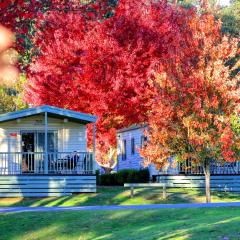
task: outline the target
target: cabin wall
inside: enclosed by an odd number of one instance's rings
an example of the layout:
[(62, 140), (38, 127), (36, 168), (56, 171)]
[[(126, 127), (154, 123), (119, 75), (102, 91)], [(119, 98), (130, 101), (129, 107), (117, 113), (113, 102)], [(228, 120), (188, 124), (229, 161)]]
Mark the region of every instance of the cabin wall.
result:
[[(0, 123), (0, 153), (14, 153), (22, 151), (21, 142), (21, 131), (44, 131), (44, 116), (38, 115), (20, 119), (21, 120), (16, 120)], [(72, 122), (66, 122), (62, 119), (52, 118), (48, 117), (48, 131), (57, 131), (58, 134), (57, 147), (58, 152), (71, 152), (75, 151), (82, 152), (87, 152), (87, 146), (86, 125), (82, 125), (78, 123)], [(11, 169), (19, 170), (19, 161), (20, 155), (13, 155), (15, 154), (8, 155), (0, 154), (0, 174), (9, 174), (8, 170)]]
[[(138, 151), (138, 148), (142, 147), (141, 146), (141, 139), (144, 134), (145, 127), (141, 127), (140, 128), (128, 130), (123, 132), (119, 132), (117, 137), (118, 161), (118, 166), (117, 170), (126, 169), (136, 169), (138, 170), (142, 168), (142, 164), (143, 160)], [(159, 174), (159, 173), (164, 174), (168, 173), (169, 174), (178, 174), (178, 170), (174, 165), (173, 159), (170, 159), (168, 164), (160, 171), (157, 170), (154, 164), (150, 164), (148, 167), (151, 176)], [(122, 144), (123, 140), (126, 140), (126, 160), (123, 160), (122, 155)], [(135, 142), (135, 154), (131, 154), (131, 139), (134, 138)]]
[[(143, 168), (143, 160), (139, 153), (138, 149), (141, 148), (141, 139), (143, 135), (144, 137), (144, 132), (145, 128), (136, 128), (138, 129), (127, 130), (129, 131), (119, 132), (117, 135), (117, 143), (118, 161), (117, 170), (128, 169), (134, 169), (138, 170)], [(148, 167), (151, 176), (154, 175), (158, 174), (158, 172), (156, 169), (154, 164), (150, 164)], [(123, 140), (126, 140), (126, 158), (125, 161), (122, 157), (122, 144)], [(133, 155), (131, 149), (132, 151), (131, 139), (134, 139), (135, 145), (135, 152)]]
[[(118, 170), (125, 169), (139, 169), (143, 166), (141, 165), (142, 159), (137, 149), (141, 147), (141, 137), (143, 134), (143, 129), (141, 128), (138, 129), (136, 129), (129, 131), (122, 132), (117, 134), (117, 140), (118, 160)], [(126, 159), (125, 161), (122, 157), (122, 143), (125, 139), (126, 141)], [(133, 138), (135, 142), (135, 154), (132, 154), (131, 151), (131, 139)]]
[[(133, 129), (128, 129), (124, 131), (118, 133), (117, 139), (118, 159), (117, 171), (124, 169), (141, 169), (143, 160), (140, 155), (137, 149), (141, 147), (141, 138), (143, 134), (145, 128), (137, 128)], [(178, 164), (175, 162), (173, 157), (168, 159), (168, 163), (163, 167), (159, 170), (157, 170), (154, 164), (150, 164), (148, 167), (151, 176), (156, 175), (166, 175), (164, 174), (173, 175), (178, 175), (182, 172)], [(215, 174), (240, 174), (240, 160), (233, 165), (232, 163), (227, 163), (223, 166), (220, 162), (212, 166), (211, 171)], [(198, 174), (204, 172), (196, 172), (196, 166), (191, 167), (191, 163), (187, 165), (185, 165), (186, 169), (186, 174)], [(131, 154), (131, 139), (134, 138), (136, 147), (135, 154)], [(122, 154), (122, 150), (123, 144), (122, 144), (125, 139), (126, 141), (126, 159), (123, 159)]]
[[(17, 120), (1, 123), (0, 124), (0, 152), (21, 152), (21, 131), (44, 131), (44, 116), (34, 116), (22, 119), (19, 121), (15, 121)], [(86, 125), (82, 125), (77, 123), (72, 122), (68, 122), (64, 123), (63, 119), (50, 118), (49, 116), (48, 121), (48, 131), (58, 131), (58, 152), (71, 152), (75, 151), (86, 152), (87, 148)]]

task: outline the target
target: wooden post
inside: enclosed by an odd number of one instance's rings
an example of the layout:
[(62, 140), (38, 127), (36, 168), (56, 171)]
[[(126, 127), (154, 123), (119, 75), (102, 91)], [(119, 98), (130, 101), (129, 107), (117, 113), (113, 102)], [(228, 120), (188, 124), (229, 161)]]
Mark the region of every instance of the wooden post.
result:
[(162, 198), (165, 199), (167, 198), (166, 188), (166, 184), (164, 183), (163, 182), (163, 187)]
[(134, 197), (134, 187), (131, 187), (131, 198)]
[(92, 165), (93, 169), (91, 170), (93, 170), (93, 174), (97, 173), (96, 172), (96, 162), (95, 158), (96, 152), (96, 123), (94, 123), (93, 126), (93, 158), (92, 156), (93, 160), (93, 167)]
[(44, 165), (44, 174), (48, 174), (48, 115), (46, 111), (45, 114), (45, 122), (44, 120), (45, 126), (45, 143), (44, 141), (45, 145), (43, 146), (45, 146), (45, 150)]

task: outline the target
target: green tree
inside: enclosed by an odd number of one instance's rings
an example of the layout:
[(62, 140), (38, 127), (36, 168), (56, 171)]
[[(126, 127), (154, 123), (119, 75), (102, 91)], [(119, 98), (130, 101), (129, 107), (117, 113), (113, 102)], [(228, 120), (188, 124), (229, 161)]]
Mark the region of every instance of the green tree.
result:
[(231, 4), (228, 6), (222, 7), (220, 11), (220, 16), (223, 23), (222, 27), (222, 31), (223, 33), (227, 33), (233, 36), (238, 37), (240, 36), (240, 0), (232, 0)]
[(5, 84), (0, 85), (0, 113), (11, 112), (11, 111), (20, 110), (26, 108), (27, 108), (27, 104), (24, 102), (22, 93), (24, 88), (24, 85), (26, 80), (25, 75), (20, 75), (20, 79), (16, 83), (11, 86), (9, 86)]

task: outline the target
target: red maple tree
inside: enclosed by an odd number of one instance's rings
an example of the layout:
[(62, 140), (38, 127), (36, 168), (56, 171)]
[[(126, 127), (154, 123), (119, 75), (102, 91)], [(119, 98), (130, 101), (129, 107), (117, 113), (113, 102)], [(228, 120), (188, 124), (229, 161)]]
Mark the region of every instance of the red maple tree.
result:
[(116, 128), (125, 126), (135, 123), (147, 121), (147, 114), (152, 102), (152, 94), (148, 81), (158, 67), (159, 61), (167, 59), (175, 59), (174, 56), (179, 52), (181, 32), (179, 30), (179, 25), (183, 16), (188, 17), (187, 11), (170, 5), (163, 1), (135, 1), (121, 0), (115, 10), (114, 16), (100, 21), (86, 19), (85, 15), (73, 12), (67, 12), (49, 11), (37, 19), (36, 26), (37, 31), (33, 40), (34, 44), (39, 50), (40, 54), (33, 59), (28, 75), (29, 83), (26, 93), (28, 101), (37, 105), (45, 103), (98, 115), (99, 119), (97, 126), (98, 148), (98, 162), (110, 162), (104, 154), (111, 153), (116, 144)]
[(232, 69), (226, 65), (227, 61), (234, 56), (237, 52), (238, 39), (231, 39), (225, 36), (221, 36), (220, 29), (220, 23), (216, 22), (214, 18), (211, 14), (204, 13), (200, 15), (194, 13), (182, 27), (189, 29), (186, 35), (184, 44), (188, 47), (184, 53), (187, 58), (183, 58), (171, 65), (161, 65), (152, 82), (155, 89), (155, 101), (149, 116), (149, 144), (140, 152), (146, 158), (146, 164), (153, 161), (159, 169), (166, 164), (169, 158), (174, 156), (176, 160), (181, 162), (191, 158), (193, 164), (201, 165), (204, 169), (206, 184), (206, 198), (207, 202), (211, 202), (210, 193), (210, 163), (212, 159), (221, 162), (232, 162), (238, 160), (240, 156), (240, 139), (239, 130), (233, 127), (234, 122), (233, 120), (238, 118), (240, 111), (240, 100), (239, 75), (234, 77), (231, 74)]
[(106, 0), (99, 0), (95, 1), (87, 0), (43, 0), (39, 1), (35, 0), (5, 0), (0, 2), (0, 23), (9, 29), (15, 34), (16, 38), (15, 47), (20, 54), (19, 66), (23, 71), (27, 71), (28, 66), (31, 61), (32, 56), (36, 55), (38, 52), (36, 47), (31, 41), (36, 31), (35, 24), (38, 18), (45, 14), (49, 11), (54, 11), (59, 14), (67, 12), (73, 12), (77, 14), (82, 14), (88, 20), (92, 19), (99, 20), (111, 16), (113, 10), (115, 5), (114, 0), (110, 1)]
[[(28, 85), (26, 91), (26, 100), (35, 105), (48, 104), (94, 114), (99, 117), (97, 127), (98, 159), (105, 167), (110, 160), (108, 156), (113, 156), (113, 149), (116, 143), (116, 128), (127, 126), (133, 123), (150, 122), (152, 143), (148, 147), (143, 154), (160, 166), (162, 159), (173, 154), (173, 148), (164, 148), (161, 141), (165, 143), (168, 139), (175, 140), (174, 136), (181, 136), (177, 145), (182, 147), (194, 145), (194, 141), (201, 146), (205, 146), (206, 141), (196, 136), (198, 132), (208, 129), (215, 123), (210, 116), (215, 116), (214, 110), (204, 102), (213, 103), (222, 107), (222, 101), (227, 112), (226, 119), (230, 116), (229, 111), (235, 113), (235, 104), (237, 100), (231, 100), (232, 104), (226, 103), (219, 89), (215, 89), (216, 85), (224, 83), (221, 91), (226, 94), (226, 99), (233, 95), (234, 90), (229, 85), (235, 86), (236, 80), (229, 78), (227, 69), (224, 65), (224, 61), (236, 50), (236, 41), (230, 42), (221, 38), (218, 24), (211, 15), (197, 13), (196, 9), (185, 9), (170, 4), (165, 1), (125, 0), (119, 1), (118, 6), (105, 4), (110, 1), (97, 1), (93, 4), (84, 4), (77, 1), (57, 1), (10, 1), (11, 3), (24, 4), (19, 9), (19, 20), (10, 15), (3, 15), (9, 24), (14, 26), (16, 32), (21, 34), (21, 26), (25, 26), (30, 19), (35, 33), (29, 36), (31, 42), (38, 51), (28, 70)], [(223, 124), (218, 136), (228, 136), (230, 130)], [(191, 127), (196, 125), (196, 131), (186, 132), (185, 123), (191, 123)], [(206, 91), (207, 81), (210, 77), (214, 79)], [(234, 157), (231, 152), (225, 151), (224, 156)], [(211, 122), (205, 121), (205, 114), (209, 114)], [(14, 6), (6, 6), (10, 14)], [(157, 129), (155, 138), (152, 129)], [(237, 149), (236, 140), (232, 147)], [(225, 149), (229, 149), (229, 145), (225, 145)], [(41, 2), (41, 7), (37, 6)]]

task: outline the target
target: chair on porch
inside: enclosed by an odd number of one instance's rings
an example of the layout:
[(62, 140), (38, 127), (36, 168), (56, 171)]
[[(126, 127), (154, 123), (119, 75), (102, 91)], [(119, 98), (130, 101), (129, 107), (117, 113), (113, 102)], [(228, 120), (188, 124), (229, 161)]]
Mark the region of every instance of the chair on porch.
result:
[(66, 154), (58, 156), (54, 155), (54, 153), (50, 156), (49, 160), (50, 172), (54, 173), (63, 174), (80, 174), (85, 172), (86, 158), (86, 154), (82, 154), (77, 152), (78, 151), (74, 151), (70, 154)]

